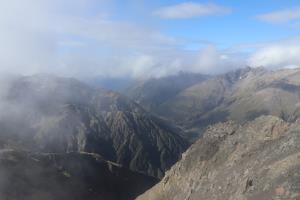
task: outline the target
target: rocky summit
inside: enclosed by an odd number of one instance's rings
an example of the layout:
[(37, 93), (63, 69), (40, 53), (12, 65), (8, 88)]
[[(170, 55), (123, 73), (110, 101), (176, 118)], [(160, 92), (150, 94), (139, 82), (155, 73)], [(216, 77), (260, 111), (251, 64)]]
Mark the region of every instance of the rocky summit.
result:
[(300, 122), (288, 123), (277, 117), (271, 116), (263, 116), (241, 125), (231, 121), (210, 126), (203, 136), (185, 152), (181, 160), (168, 171), (162, 181), (144, 194), (138, 197), (137, 200), (197, 200), (201, 199), (218, 200), (245, 200), (268, 199), (295, 200), (300, 199), (300, 176), (299, 172), (300, 166), (300, 153), (299, 149), (300, 141)]

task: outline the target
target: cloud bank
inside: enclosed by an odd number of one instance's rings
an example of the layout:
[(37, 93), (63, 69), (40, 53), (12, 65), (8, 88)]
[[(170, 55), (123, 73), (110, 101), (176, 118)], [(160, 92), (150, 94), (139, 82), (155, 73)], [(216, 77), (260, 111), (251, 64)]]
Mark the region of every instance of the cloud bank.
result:
[[(22, 74), (51, 73), (66, 76), (85, 77), (98, 75), (112, 77), (132, 77), (136, 78), (143, 77), (163, 76), (171, 74), (175, 74), (179, 71), (184, 71), (204, 73), (219, 73), (246, 65), (255, 66), (263, 66), (273, 68), (277, 68), (281, 66), (300, 66), (300, 62), (298, 58), (300, 42), (298, 38), (292, 38), (285, 42), (279, 41), (255, 46), (255, 50), (249, 53), (241, 49), (236, 50), (220, 48), (212, 44), (201, 44), (201, 48), (194, 50), (189, 50), (185, 48), (190, 42), (165, 34), (157, 27), (144, 23), (138, 23), (127, 20), (116, 19), (108, 12), (113, 3), (108, 0), (67, 0), (63, 1), (57, 0), (11, 0), (9, 1), (0, 1), (0, 74), (5, 72)], [(166, 10), (165, 17), (174, 18), (181, 18), (208, 15), (218, 15), (228, 13), (231, 9), (212, 4), (185, 3), (159, 9), (161, 16)]]

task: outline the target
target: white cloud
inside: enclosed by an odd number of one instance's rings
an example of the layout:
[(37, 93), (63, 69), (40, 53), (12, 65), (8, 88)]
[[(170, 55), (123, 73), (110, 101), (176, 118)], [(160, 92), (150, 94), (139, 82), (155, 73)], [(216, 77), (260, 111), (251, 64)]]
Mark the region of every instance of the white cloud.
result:
[(282, 10), (275, 11), (268, 13), (262, 14), (257, 16), (257, 20), (258, 19), (265, 22), (277, 24), (284, 23), (289, 23), (298, 21), (299, 23), (300, 19), (300, 7), (293, 7), (295, 8), (291, 8)]
[(231, 8), (226, 7), (215, 4), (210, 3), (208, 4), (189, 2), (185, 2), (187, 3), (182, 3), (174, 5), (163, 7), (154, 12), (154, 15), (158, 16), (165, 19), (183, 19), (196, 17), (205, 16), (218, 15), (222, 15), (227, 14), (231, 12)]
[(84, 1), (80, 0), (67, 0), (63, 1), (57, 0), (26, 0), (22, 1), (14, 0), (8, 1), (0, 1), (0, 72), (9, 72), (25, 74), (29, 74), (43, 72), (56, 72), (59, 68), (59, 64), (63, 62), (61, 59), (61, 44), (64, 44), (64, 41), (68, 41), (73, 36), (71, 32), (71, 25), (75, 26), (74, 17), (77, 15), (81, 15), (89, 6), (95, 0), (88, 0)]
[(295, 65), (300, 66), (300, 46), (294, 45), (280, 46), (282, 45), (272, 45), (267, 47), (260, 49), (252, 55), (249, 59), (249, 65), (254, 67), (263, 66), (271, 68), (280, 68)]
[(300, 66), (300, 37), (294, 37), (284, 40), (270, 43), (263, 46), (259, 48), (249, 57), (248, 62), (249, 65), (254, 67), (263, 66), (269, 68), (275, 69), (280, 68), (289, 68), (297, 66)]

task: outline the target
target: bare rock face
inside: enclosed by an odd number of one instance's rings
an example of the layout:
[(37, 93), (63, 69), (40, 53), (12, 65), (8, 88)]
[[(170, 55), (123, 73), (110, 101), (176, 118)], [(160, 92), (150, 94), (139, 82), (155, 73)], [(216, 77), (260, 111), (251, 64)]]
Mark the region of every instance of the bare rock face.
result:
[(231, 121), (224, 123), (217, 124), (208, 128), (204, 136), (189, 148), (184, 154), (181, 160), (168, 171), (161, 182), (145, 193), (137, 198), (137, 200), (197, 200), (201, 199), (218, 200), (241, 200), (274, 199), (287, 199), (292, 200), (300, 199), (300, 153), (299, 149), (300, 141), (300, 122), (288, 123), (276, 117), (270, 116), (263, 116), (243, 125), (239, 125)]

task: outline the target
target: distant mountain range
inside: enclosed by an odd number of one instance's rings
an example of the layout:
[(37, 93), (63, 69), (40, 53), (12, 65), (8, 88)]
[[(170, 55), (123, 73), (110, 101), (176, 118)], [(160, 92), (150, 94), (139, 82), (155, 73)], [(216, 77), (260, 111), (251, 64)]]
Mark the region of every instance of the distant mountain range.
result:
[[(193, 141), (201, 135), (208, 125), (229, 120), (234, 120), (242, 123), (254, 119), (259, 116), (268, 114), (280, 117), (288, 121), (292, 121), (299, 117), (300, 113), (299, 107), (300, 97), (300, 69), (288, 69), (273, 71), (269, 71), (263, 68), (249, 68), (249, 67), (230, 72), (221, 75), (208, 77), (204, 79), (199, 79), (192, 84), (179, 90), (171, 98), (167, 98), (155, 106), (151, 108), (151, 111), (162, 117), (170, 120), (180, 126), (187, 131), (187, 137)], [(158, 99), (163, 99), (164, 93), (157, 89), (151, 91), (152, 96)], [(148, 106), (146, 95), (142, 95), (146, 100), (140, 101), (140, 98), (134, 98), (135, 101), (139, 102), (147, 108)], [(148, 93), (148, 88), (141, 92), (139, 88), (135, 93)], [(188, 78), (181, 77), (181, 82), (188, 82)], [(151, 85), (152, 80), (149, 80), (147, 84)], [(175, 85), (170, 82), (169, 86)]]

